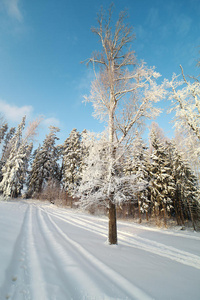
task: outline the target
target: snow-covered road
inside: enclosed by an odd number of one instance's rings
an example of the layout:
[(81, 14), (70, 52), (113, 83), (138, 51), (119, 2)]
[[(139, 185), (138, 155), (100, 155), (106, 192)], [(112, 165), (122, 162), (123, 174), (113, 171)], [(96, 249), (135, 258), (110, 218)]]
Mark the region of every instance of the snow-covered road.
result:
[(106, 244), (107, 232), (107, 219), (84, 214), (74, 210), (58, 208), (47, 203), (36, 201), (21, 201), (19, 202), (0, 202), (0, 300), (10, 299), (15, 300), (31, 300), (106, 299), (175, 299), (200, 299), (200, 233), (185, 232), (153, 229), (132, 223), (118, 221), (118, 230), (119, 246), (110, 246)]

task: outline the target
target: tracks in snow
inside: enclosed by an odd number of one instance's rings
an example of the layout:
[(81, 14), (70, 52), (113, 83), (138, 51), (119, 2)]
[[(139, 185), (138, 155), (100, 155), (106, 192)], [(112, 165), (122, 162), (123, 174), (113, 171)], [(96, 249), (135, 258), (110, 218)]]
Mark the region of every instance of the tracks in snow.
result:
[[(78, 290), (82, 292), (73, 299), (139, 299), (150, 300), (152, 298), (136, 287), (127, 280), (100, 261), (85, 249), (78, 243), (73, 240), (65, 233), (61, 229), (46, 212), (39, 211), (38, 214), (41, 224), (47, 235), (54, 254), (59, 253), (59, 255), (65, 277), (71, 276), (72, 284), (78, 286)], [(59, 234), (63, 242), (62, 245), (54, 236), (55, 230)], [(53, 229), (52, 231), (47, 227), (47, 223)], [(69, 264), (74, 267), (69, 268)]]
[[(0, 290), (0, 296), (2, 300), (8, 299), (13, 300), (31, 300), (40, 299), (44, 300), (69, 299), (81, 300), (102, 299), (143, 299), (150, 300), (151, 297), (138, 288), (99, 259), (71, 237), (66, 226), (59, 226), (63, 223), (71, 226), (75, 226), (83, 230), (87, 230), (96, 235), (107, 237), (107, 225), (105, 220), (102, 222), (99, 218), (95, 224), (92, 218), (58, 210), (54, 211), (45, 207), (32, 204), (27, 205), (24, 215), (24, 219), (13, 249), (13, 253), (5, 275), (5, 280)], [(200, 260), (199, 256), (144, 238), (119, 230), (118, 235), (120, 244), (125, 246), (137, 248), (172, 260), (200, 270)]]
[(48, 299), (46, 293), (45, 289), (41, 283), (44, 282), (40, 268), (38, 258), (34, 244), (32, 214), (32, 206), (28, 206), (25, 213), (23, 222), (18, 236), (15, 243), (13, 250), (13, 254), (7, 269), (4, 282), (0, 290), (1, 299), (23, 300), (42, 299)]
[[(118, 237), (120, 244), (131, 247), (137, 248), (172, 260), (182, 264), (190, 266), (197, 269), (200, 269), (200, 257), (194, 254), (189, 253), (186, 251), (181, 250), (174, 247), (170, 246), (151, 240), (133, 235), (133, 234), (125, 232), (118, 230)], [(94, 222), (82, 217), (75, 214), (71, 215), (68, 213), (65, 217), (61, 213), (55, 212), (48, 212), (48, 214), (70, 224), (92, 232), (102, 236), (107, 237), (107, 229), (105, 225), (98, 224), (94, 224)]]
[(48, 212), (30, 203), (25, 211), (24, 218), (20, 231), (13, 249), (13, 254), (7, 269), (4, 283), (0, 289), (0, 296), (2, 300), (6, 299), (15, 300), (31, 300), (40, 299), (44, 300), (69, 299), (79, 300), (118, 299), (141, 299), (148, 300), (153, 299), (106, 265), (91, 254), (78, 243), (71, 239), (56, 223)]

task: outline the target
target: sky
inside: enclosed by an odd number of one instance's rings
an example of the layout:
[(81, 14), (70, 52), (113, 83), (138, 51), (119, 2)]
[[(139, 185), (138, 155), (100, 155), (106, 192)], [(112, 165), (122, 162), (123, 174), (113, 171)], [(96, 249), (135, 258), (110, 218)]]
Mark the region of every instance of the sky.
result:
[[(59, 138), (62, 143), (74, 127), (81, 131), (85, 129), (96, 132), (102, 131), (105, 125), (92, 117), (93, 109), (91, 105), (83, 103), (83, 95), (89, 95), (91, 82), (93, 78), (93, 71), (81, 62), (91, 57), (92, 53), (100, 47), (97, 37), (90, 31), (91, 27), (97, 25), (96, 16), (101, 7), (107, 10), (111, 2), (103, 0), (58, 0), (0, 0), (0, 111), (11, 126), (16, 126), (25, 114), (27, 118), (27, 123), (42, 115), (42, 121), (40, 127), (40, 139), (42, 139), (48, 131), (48, 126), (52, 125), (60, 128)], [(120, 11), (127, 9), (129, 17), (128, 22), (133, 27), (136, 38), (132, 45), (138, 60), (144, 60), (149, 67), (154, 66), (163, 78), (171, 79), (173, 73), (180, 74), (179, 64), (183, 66), (185, 74), (196, 75), (199, 71), (196, 67), (196, 62), (200, 55), (200, 0), (116, 0), (114, 15), (116, 19)], [(167, 136), (171, 137), (173, 133), (171, 117), (165, 113), (170, 103), (165, 100), (159, 104), (164, 111), (156, 120), (163, 129)]]

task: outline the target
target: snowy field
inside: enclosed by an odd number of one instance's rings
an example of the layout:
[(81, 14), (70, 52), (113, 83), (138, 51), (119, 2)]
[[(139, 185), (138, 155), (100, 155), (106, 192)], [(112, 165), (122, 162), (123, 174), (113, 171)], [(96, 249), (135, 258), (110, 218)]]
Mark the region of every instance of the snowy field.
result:
[(196, 233), (174, 230), (158, 230), (131, 223), (118, 221), (119, 246), (110, 246), (106, 244), (107, 234), (107, 219), (89, 215), (76, 211), (59, 208), (44, 202), (34, 201), (6, 202), (0, 201), (0, 299), (25, 300), (35, 300), (102, 299), (134, 299), (185, 300), (200, 299), (200, 234)]

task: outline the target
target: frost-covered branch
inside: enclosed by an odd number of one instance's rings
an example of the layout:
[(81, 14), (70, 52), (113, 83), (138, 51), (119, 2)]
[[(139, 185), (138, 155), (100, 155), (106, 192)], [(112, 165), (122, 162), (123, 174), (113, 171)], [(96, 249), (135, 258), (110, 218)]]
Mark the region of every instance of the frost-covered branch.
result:
[(200, 83), (197, 81), (191, 82), (187, 80), (183, 72), (183, 69), (181, 65), (181, 69), (183, 80), (178, 80), (179, 76), (175, 74), (173, 75), (172, 80), (167, 82), (168, 87), (172, 90), (169, 93), (169, 100), (171, 100), (172, 106), (171, 111), (175, 111), (175, 126), (179, 129), (187, 129), (191, 131), (200, 141)]

